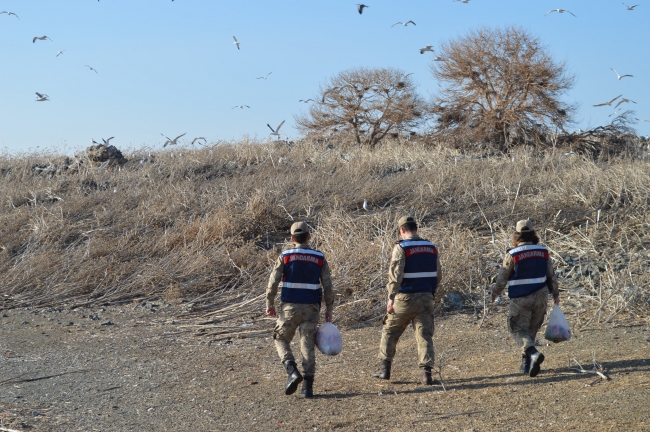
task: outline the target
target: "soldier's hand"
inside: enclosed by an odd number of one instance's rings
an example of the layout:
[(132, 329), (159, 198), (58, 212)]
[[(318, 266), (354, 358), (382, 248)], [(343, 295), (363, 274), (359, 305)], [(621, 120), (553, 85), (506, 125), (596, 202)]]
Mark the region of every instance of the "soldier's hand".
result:
[(325, 316), (325, 318), (326, 322), (330, 322), (331, 323), (333, 318), (332, 316), (332, 312), (330, 311), (326, 311)]
[(387, 305), (386, 309), (388, 313), (389, 314), (393, 314), (395, 313), (394, 306), (394, 300), (390, 299), (389, 299), (387, 303)]
[(554, 299), (554, 304), (558, 305), (560, 304), (560, 300), (559, 296), (555, 298)]
[(277, 316), (276, 310), (274, 306), (268, 306), (266, 310), (266, 315), (270, 316), (274, 318)]

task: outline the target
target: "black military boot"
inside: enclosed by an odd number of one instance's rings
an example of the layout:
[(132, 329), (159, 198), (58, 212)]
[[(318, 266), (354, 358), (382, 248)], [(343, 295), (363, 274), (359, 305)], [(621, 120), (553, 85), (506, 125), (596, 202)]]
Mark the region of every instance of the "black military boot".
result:
[(430, 366), (423, 366), (425, 367), (421, 367), (422, 371), (422, 381), (421, 379), (422, 384), (427, 385), (432, 385), (436, 384), (432, 377), (432, 371)]
[(372, 373), (371, 376), (376, 378), (388, 380), (390, 379), (391, 369), (391, 362), (386, 360), (382, 360), (380, 363), (378, 371)]
[(287, 361), (285, 364), (285, 369), (288, 375), (287, 383), (285, 386), (285, 394), (290, 395), (294, 393), (297, 389), (299, 384), (303, 381), (303, 377), (298, 370), (295, 361)]
[(520, 372), (524, 374), (528, 375), (530, 370), (530, 357), (526, 354), (522, 354), (522, 362), (520, 368)]
[(314, 396), (313, 391), (313, 387), (314, 377), (312, 376), (305, 376), (303, 381), (302, 384), (301, 392), (300, 393), (301, 397), (306, 398), (311, 398)]
[(533, 346), (526, 349), (526, 354), (530, 359), (530, 364), (529, 377), (533, 377), (537, 376), (540, 371), (540, 366), (544, 359), (545, 358), (543, 353), (537, 351), (535, 347)]

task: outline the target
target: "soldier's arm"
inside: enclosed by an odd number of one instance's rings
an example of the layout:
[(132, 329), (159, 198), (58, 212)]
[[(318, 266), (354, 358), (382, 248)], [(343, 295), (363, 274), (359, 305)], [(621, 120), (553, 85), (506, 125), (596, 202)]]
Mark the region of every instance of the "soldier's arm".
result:
[(509, 253), (506, 253), (503, 262), (502, 266), (497, 276), (496, 283), (495, 287), (492, 294), (492, 298), (497, 298), (507, 285), (508, 281), (514, 270), (514, 261), (512, 257)]
[(333, 291), (333, 287), (328, 262), (323, 258), (323, 265), (321, 269), (321, 273), (320, 278), (323, 289), (323, 293), (327, 312), (332, 312), (333, 308), (334, 295)]
[(390, 300), (393, 300), (398, 292), (403, 278), (406, 257), (403, 250), (399, 245), (395, 245), (394, 249), (393, 249), (388, 271), (388, 281), (387, 286), (388, 296)]
[(557, 276), (554, 271), (552, 260), (549, 258), (547, 262), (547, 270), (546, 274), (547, 278), (547, 284), (549, 291), (552, 295), (554, 299), (559, 299), (559, 292), (558, 281)]
[(266, 299), (267, 307), (273, 307), (279, 284), (281, 282), (284, 268), (284, 264), (282, 255), (280, 255), (277, 260), (271, 273), (266, 291)]

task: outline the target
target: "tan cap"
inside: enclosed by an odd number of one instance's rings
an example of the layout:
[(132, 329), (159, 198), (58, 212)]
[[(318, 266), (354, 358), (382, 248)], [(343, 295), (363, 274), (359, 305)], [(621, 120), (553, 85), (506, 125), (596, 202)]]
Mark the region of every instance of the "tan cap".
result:
[(415, 219), (413, 217), (409, 216), (404, 216), (400, 218), (398, 222), (398, 227), (402, 227), (404, 225), (408, 223), (415, 223)]
[(521, 233), (530, 232), (534, 231), (533, 225), (531, 220), (529, 219), (525, 219), (527, 220), (521, 220), (517, 222), (516, 227), (516, 232)]
[(291, 235), (298, 235), (308, 233), (310, 232), (309, 227), (305, 222), (297, 222), (291, 225), (290, 231)]

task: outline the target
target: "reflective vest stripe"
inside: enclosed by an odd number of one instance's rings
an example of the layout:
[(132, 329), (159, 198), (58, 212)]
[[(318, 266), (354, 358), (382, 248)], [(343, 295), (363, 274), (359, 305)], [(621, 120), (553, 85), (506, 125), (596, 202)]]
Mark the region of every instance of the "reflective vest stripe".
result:
[(543, 283), (547, 281), (547, 277), (545, 275), (544, 277), (538, 278), (526, 279), (516, 280), (512, 280), (508, 281), (508, 285), (511, 286), (522, 285)]
[(414, 246), (432, 246), (434, 245), (430, 242), (425, 240), (404, 240), (399, 243), (402, 248), (404, 248)]
[(437, 272), (419, 272), (417, 273), (405, 273), (403, 274), (403, 278), (424, 278), (437, 277)]
[(311, 249), (295, 248), (294, 249), (290, 249), (283, 252), (282, 254), (285, 255), (297, 253), (302, 254), (308, 254), (315, 255), (320, 257), (324, 257), (323, 253), (316, 250)]
[(541, 245), (523, 245), (511, 249), (507, 252), (512, 255), (523, 251), (532, 250), (542, 250), (546, 251), (548, 249), (547, 248)]
[(320, 284), (299, 283), (289, 282), (285, 282), (287, 281), (283, 282), (282, 283), (282, 288), (300, 289), (304, 289), (317, 290), (321, 288)]

